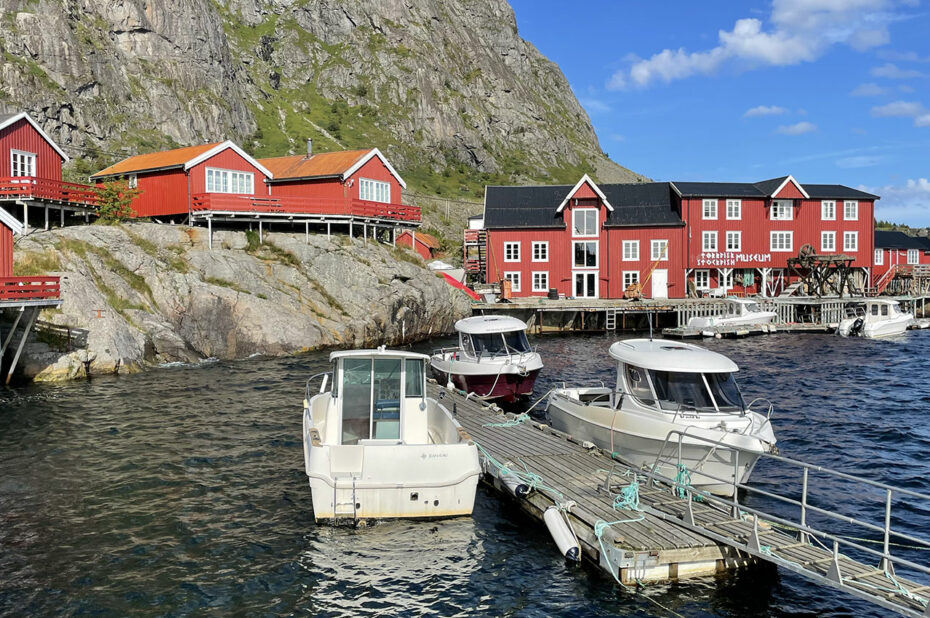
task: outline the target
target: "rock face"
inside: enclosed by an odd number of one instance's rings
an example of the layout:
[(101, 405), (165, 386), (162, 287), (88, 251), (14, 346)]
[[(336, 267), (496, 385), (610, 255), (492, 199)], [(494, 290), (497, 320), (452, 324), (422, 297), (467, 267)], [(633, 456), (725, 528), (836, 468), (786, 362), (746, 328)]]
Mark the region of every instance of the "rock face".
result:
[(469, 314), (469, 299), (426, 269), (412, 253), (359, 239), (295, 234), (265, 234), (265, 244), (249, 243), (245, 232), (214, 231), (214, 249), (208, 249), (205, 229), (137, 223), (118, 226), (81, 226), (36, 233), (17, 243), (16, 260), (20, 268), (29, 264), (56, 265), (62, 278), (62, 309), (43, 312), (40, 325), (25, 349), (21, 365), (24, 375), (41, 381), (85, 377), (85, 365), (91, 373), (132, 372), (153, 364), (196, 361), (208, 358), (233, 359), (257, 354), (280, 355), (330, 346), (365, 347), (381, 344), (396, 345), (451, 331), (454, 321)]
[(123, 156), (162, 147), (231, 138), (262, 156), (302, 151), (309, 136), (321, 150), (378, 145), (418, 187), (449, 195), (471, 192), (486, 182), (556, 181), (575, 182), (582, 172), (594, 172), (601, 181), (634, 181), (642, 178), (611, 162), (601, 150), (589, 120), (559, 69), (519, 36), (514, 13), (505, 0), (336, 0), (234, 0), (224, 3), (203, 0), (0, 0), (0, 110), (26, 110), (75, 157), (85, 157), (73, 174), (86, 173)]

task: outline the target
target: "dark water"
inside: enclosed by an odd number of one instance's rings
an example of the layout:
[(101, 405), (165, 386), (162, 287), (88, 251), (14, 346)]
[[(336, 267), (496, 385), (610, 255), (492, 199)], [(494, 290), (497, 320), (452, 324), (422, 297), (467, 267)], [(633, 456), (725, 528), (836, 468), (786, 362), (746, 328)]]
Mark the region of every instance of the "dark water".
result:
[[(648, 600), (617, 589), (612, 580), (592, 568), (567, 568), (545, 532), (494, 496), (480, 491), (473, 517), (448, 521), (383, 523), (359, 530), (314, 525), (300, 442), (300, 406), (305, 378), (324, 367), (326, 354), (166, 368), (145, 374), (58, 386), (32, 386), (0, 393), (0, 615), (356, 615), (361, 614), (666, 615)], [(927, 492), (930, 488), (929, 372), (930, 331), (919, 331), (895, 341), (846, 340), (830, 336), (780, 336), (705, 343), (741, 365), (740, 381), (747, 397), (765, 396), (776, 402), (775, 428), (784, 454)], [(763, 566), (734, 574), (679, 584), (649, 586), (647, 595), (684, 615), (882, 615), (879, 611), (851, 597), (813, 586), (795, 575)], [(541, 395), (555, 381), (612, 380), (606, 337), (537, 338), (547, 366), (536, 390)], [(919, 532), (930, 530), (930, 510), (904, 507), (897, 524)], [(793, 483), (781, 470), (760, 467), (753, 479), (762, 486)], [(835, 500), (855, 500), (839, 490)], [(912, 556), (925, 565), (930, 556)]]

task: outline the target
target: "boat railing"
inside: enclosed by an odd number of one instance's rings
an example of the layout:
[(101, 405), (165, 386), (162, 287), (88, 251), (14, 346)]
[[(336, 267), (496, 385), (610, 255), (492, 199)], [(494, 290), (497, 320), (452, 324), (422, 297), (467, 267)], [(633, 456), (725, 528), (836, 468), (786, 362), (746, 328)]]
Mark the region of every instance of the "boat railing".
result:
[[(599, 386), (603, 388), (607, 388), (606, 384), (601, 380), (593, 380), (588, 383), (577, 384), (570, 388), (591, 388), (588, 384), (592, 383), (596, 383), (595, 385)], [(562, 388), (567, 389), (569, 388), (565, 382), (562, 383)]]
[(317, 394), (324, 393), (332, 377), (332, 371), (325, 372), (322, 372), (309, 377), (306, 383), (305, 394), (305, 399), (309, 402), (312, 397), (311, 388), (311, 382), (318, 378), (322, 378), (320, 388)]
[[(892, 523), (907, 522), (909, 518), (901, 513), (901, 507), (910, 513), (916, 510), (930, 511), (930, 495), (885, 483), (860, 475), (846, 473), (768, 452), (762, 452), (733, 445), (722, 447), (733, 453), (733, 472), (727, 479), (694, 467), (683, 475), (682, 450), (685, 439), (706, 443), (713, 451), (721, 446), (720, 441), (687, 432), (690, 428), (670, 431), (651, 470), (646, 474), (648, 482), (659, 481), (668, 485), (673, 495), (701, 501), (730, 511), (732, 517), (753, 516), (754, 533), (748, 544), (763, 552), (758, 540), (758, 525), (760, 517), (778, 528), (796, 532), (801, 542), (806, 544), (819, 543), (826, 551), (831, 551), (838, 584), (845, 584), (856, 576), (846, 578), (838, 571), (841, 546), (880, 560), (878, 569), (893, 577), (895, 566), (905, 567), (930, 576), (930, 567), (899, 555), (907, 551), (930, 551), (930, 540), (893, 527)], [(756, 458), (772, 462), (773, 481), (763, 487), (741, 482), (741, 459)], [(732, 488), (732, 496), (715, 495), (691, 485), (689, 475), (695, 471), (703, 477)], [(662, 460), (675, 464), (679, 474), (672, 478), (659, 472), (660, 459), (668, 443), (677, 445), (677, 457)], [(824, 528), (829, 524), (854, 527), (855, 532), (836, 532)], [(760, 497), (773, 501), (773, 507), (760, 505)], [(876, 521), (866, 521), (861, 514), (871, 512)], [(785, 512), (787, 508), (796, 511), (796, 515)], [(892, 509), (897, 500), (899, 511)]]
[(454, 353), (460, 351), (460, 347), (441, 347), (433, 350), (432, 355), (441, 355), (445, 356), (447, 354)]
[(757, 397), (750, 402), (745, 408), (743, 412), (743, 415), (750, 412), (754, 412), (751, 407), (757, 403), (764, 404), (768, 404), (767, 409), (764, 415), (767, 421), (770, 420), (772, 414), (774, 410), (774, 405), (769, 399), (762, 397)]

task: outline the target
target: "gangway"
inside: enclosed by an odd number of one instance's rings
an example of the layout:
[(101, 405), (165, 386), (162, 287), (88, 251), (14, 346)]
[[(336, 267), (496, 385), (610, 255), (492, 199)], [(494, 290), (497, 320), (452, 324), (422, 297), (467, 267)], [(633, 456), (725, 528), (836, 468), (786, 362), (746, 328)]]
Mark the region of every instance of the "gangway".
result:
[[(930, 550), (930, 540), (892, 527), (892, 522), (902, 522), (892, 507), (896, 501), (908, 500), (908, 511), (930, 512), (930, 495), (770, 453), (763, 454), (759, 462), (780, 474), (799, 475), (796, 481), (779, 481), (781, 492), (739, 482), (740, 451), (733, 450), (734, 475), (725, 479), (701, 471), (702, 476), (734, 486), (733, 496), (724, 498), (692, 487), (688, 481), (689, 473), (682, 465), (682, 447), (697, 442), (714, 442), (684, 431), (671, 431), (654, 464), (647, 474), (650, 484), (658, 481), (670, 487), (670, 499), (645, 506), (644, 511), (822, 584), (833, 587), (900, 614), (927, 618), (930, 614), (930, 585), (913, 581), (897, 573), (895, 569), (930, 577), (930, 567), (905, 558), (900, 554)], [(843, 512), (833, 499), (840, 495), (847, 505), (874, 509), (882, 520), (876, 523)], [(674, 479), (659, 474), (660, 465), (671, 465), (680, 472)], [(836, 531), (836, 525), (851, 528), (851, 533)], [(869, 496), (879, 499), (871, 504), (864, 503)], [(797, 516), (790, 515), (786, 510), (797, 510)]]

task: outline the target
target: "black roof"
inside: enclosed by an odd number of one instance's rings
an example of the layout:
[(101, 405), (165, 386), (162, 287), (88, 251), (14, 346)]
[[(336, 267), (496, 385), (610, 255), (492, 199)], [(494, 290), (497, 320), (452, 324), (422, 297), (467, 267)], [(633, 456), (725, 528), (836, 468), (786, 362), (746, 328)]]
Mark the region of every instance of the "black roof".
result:
[(922, 237), (911, 236), (899, 231), (888, 231), (876, 230), (874, 233), (874, 244), (875, 248), (888, 249), (916, 249), (924, 251), (930, 251), (930, 239)]
[[(782, 184), (788, 177), (783, 177), (752, 183), (690, 182), (672, 182), (683, 197), (762, 198), (771, 196)], [(880, 199), (878, 196), (842, 185), (834, 184), (802, 184), (804, 191), (813, 199)]]
[[(555, 211), (573, 189), (573, 185), (552, 185), (548, 186), (486, 186), (484, 220), (485, 228), (564, 228), (565, 224), (561, 213)], [(606, 226), (647, 225), (683, 225), (671, 197), (671, 190), (668, 183), (648, 183), (644, 184), (609, 184), (597, 185), (615, 211), (608, 211)]]

